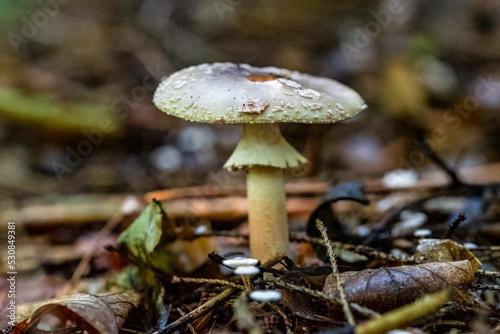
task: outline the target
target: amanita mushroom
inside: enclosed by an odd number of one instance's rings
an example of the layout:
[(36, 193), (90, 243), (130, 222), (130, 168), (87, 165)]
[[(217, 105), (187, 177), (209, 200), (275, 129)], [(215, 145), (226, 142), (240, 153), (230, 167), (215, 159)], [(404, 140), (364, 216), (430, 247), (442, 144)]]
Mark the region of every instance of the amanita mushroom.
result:
[(289, 240), (283, 176), (283, 172), (301, 168), (308, 161), (288, 143), (281, 135), (278, 123), (333, 123), (353, 117), (365, 108), (364, 101), (355, 91), (333, 80), (273, 67), (259, 68), (244, 64), (216, 63), (189, 67), (173, 74), (161, 82), (155, 93), (153, 101), (158, 108), (170, 115), (197, 122), (243, 125), (243, 137), (224, 167), (229, 170), (245, 169), (247, 173), (248, 216), (250, 229), (250, 248), (252, 257), (259, 259), (263, 263), (277, 256), (288, 254)]

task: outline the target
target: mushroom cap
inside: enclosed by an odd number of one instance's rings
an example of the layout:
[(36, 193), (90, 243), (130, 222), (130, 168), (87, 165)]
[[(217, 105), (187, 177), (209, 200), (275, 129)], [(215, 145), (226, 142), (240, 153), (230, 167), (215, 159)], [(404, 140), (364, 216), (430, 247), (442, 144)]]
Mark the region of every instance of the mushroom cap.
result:
[(235, 258), (227, 259), (223, 260), (222, 263), (227, 266), (232, 268), (236, 268), (242, 266), (253, 266), (257, 265), (259, 261), (258, 260), (253, 258), (239, 257), (233, 257)]
[(429, 229), (418, 229), (413, 232), (413, 234), (414, 236), (419, 238), (423, 237), (427, 237), (432, 235), (432, 231)]
[(158, 108), (170, 115), (197, 122), (237, 124), (250, 123), (333, 123), (353, 117), (366, 107), (362, 98), (353, 90), (335, 80), (317, 77), (302, 73), (274, 67), (260, 68), (245, 64), (215, 63), (188, 67), (173, 74), (160, 83), (154, 95), (153, 101)]
[(235, 268), (234, 273), (238, 275), (255, 275), (260, 273), (260, 269), (258, 267), (254, 266), (250, 266), (246, 265), (247, 266), (237, 266), (239, 267)]
[(276, 290), (254, 290), (249, 293), (249, 297), (255, 301), (264, 302), (278, 301), (280, 300), (282, 296), (281, 292), (280, 292)]

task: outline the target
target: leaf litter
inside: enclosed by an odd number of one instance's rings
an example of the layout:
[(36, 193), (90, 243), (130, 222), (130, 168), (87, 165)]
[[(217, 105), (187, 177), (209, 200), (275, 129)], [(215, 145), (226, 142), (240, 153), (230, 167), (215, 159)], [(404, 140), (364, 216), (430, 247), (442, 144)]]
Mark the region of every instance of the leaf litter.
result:
[[(469, 198), (491, 193), (498, 186), (494, 184), (476, 185), (460, 184), (458, 188), (437, 187), (428, 189), (419, 197), (378, 213), (374, 207), (387, 196), (398, 196), (399, 190), (374, 189), (353, 182), (334, 186), (311, 212), (306, 230), (289, 235), (297, 248), (305, 251), (293, 260), (288, 258), (276, 259), (273, 263), (257, 264), (262, 273), (250, 277), (250, 283), (245, 289), (241, 277), (221, 271), (225, 257), (214, 253), (204, 259), (202, 253), (207, 255), (214, 249), (224, 250), (225, 254), (243, 255), (247, 237), (243, 229), (195, 229), (196, 217), (188, 214), (189, 222), (174, 218), (162, 207), (171, 207), (171, 200), (152, 201), (119, 237), (115, 247), (108, 247), (110, 256), (118, 255), (130, 265), (115, 267), (117, 273), (105, 279), (120, 291), (132, 289), (141, 294), (127, 292), (115, 294), (118, 310), (109, 305), (106, 295), (83, 294), (71, 295), (33, 305), (25, 305), (12, 333), (24, 333), (37, 326), (43, 329), (47, 320), (52, 326), (77, 327), (92, 333), (116, 333), (121, 326), (159, 333), (214, 330), (262, 333), (272, 330), (302, 332), (349, 329), (357, 333), (375, 333), (389, 330), (387, 323), (394, 323), (393, 328), (422, 325), (421, 318), (434, 322), (435, 328), (448, 329), (451, 320), (457, 319), (456, 329), (465, 331), (476, 325), (480, 312), (489, 312), (489, 319), (481, 323), (490, 329), (499, 324), (498, 297), (492, 294), (499, 278), (494, 272), (498, 267), (499, 249), (490, 246), (464, 247), (464, 240), (479, 242), (486, 239), (471, 238), (477, 231), (467, 220), (467, 215), (458, 216), (454, 211), (443, 211), (435, 200), (454, 193), (465, 204)], [(434, 238), (416, 237), (409, 231), (393, 234), (401, 213), (406, 210), (426, 214), (429, 218), (418, 226), (430, 230)], [(281, 300), (264, 303), (248, 299), (248, 287), (254, 290), (278, 290), (282, 296)], [(326, 221), (328, 239), (321, 239), (311, 224), (320, 217)], [(353, 311), (352, 325), (347, 325), (342, 305), (348, 305)], [(413, 318), (402, 320), (412, 307), (426, 309)], [(332, 273), (332, 266), (326, 264), (332, 256), (337, 258), (338, 274)], [(196, 248), (200, 249), (197, 255), (180, 261), (180, 254), (192, 252)], [(141, 325), (127, 325), (126, 318), (133, 319), (143, 317)], [(489, 218), (495, 211), (484, 209), (474, 213)], [(441, 209), (439, 216), (448, 215), (448, 219), (436, 219), (435, 207)], [(383, 328), (377, 323), (377, 319), (387, 319)], [(339, 278), (345, 297), (339, 295)], [(326, 252), (324, 247), (329, 244), (333, 252)], [(210, 218), (210, 210), (207, 206), (205, 216)], [(183, 196), (168, 195), (182, 201)], [(295, 190), (294, 197), (300, 196), (302, 192)], [(216, 210), (214, 221), (221, 218)], [(488, 202), (493, 206), (496, 202), (490, 198)], [(308, 246), (316, 252), (306, 252)], [(231, 197), (231, 191), (222, 195)], [(367, 230), (361, 234), (360, 226)]]

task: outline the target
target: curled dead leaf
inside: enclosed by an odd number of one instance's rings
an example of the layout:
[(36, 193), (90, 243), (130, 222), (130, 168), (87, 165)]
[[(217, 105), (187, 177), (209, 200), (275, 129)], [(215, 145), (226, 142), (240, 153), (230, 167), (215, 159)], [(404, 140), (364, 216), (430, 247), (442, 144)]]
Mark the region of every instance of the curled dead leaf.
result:
[[(385, 312), (409, 303), (427, 294), (449, 288), (452, 293), (452, 299), (459, 303), (468, 305), (472, 304), (466, 289), (474, 281), (474, 274), (470, 261), (460, 261), (441, 263), (436, 262), (414, 265), (364, 270), (357, 272), (345, 272), (340, 274), (347, 300), (379, 312)], [(325, 281), (324, 291), (329, 295), (337, 298), (336, 277), (330, 274)]]
[(421, 239), (417, 247), (417, 251), (415, 254), (415, 259), (420, 262), (448, 262), (466, 260), (470, 261), (474, 273), (479, 270), (482, 265), (480, 261), (467, 249), (461, 245), (449, 239)]
[[(139, 295), (132, 292), (125, 292), (123, 293), (111, 293), (99, 295), (81, 294), (66, 296), (42, 302), (25, 305), (21, 305), (18, 310), (17, 322), (11, 333), (26, 333), (34, 329), (43, 321), (45, 316), (52, 315), (50, 325), (54, 326), (51, 330), (67, 328), (68, 323), (73, 327), (81, 328), (92, 334), (109, 334), (118, 333), (121, 326), (125, 321), (130, 311), (138, 305), (139, 301)], [(53, 322), (54, 318), (59, 321)], [(45, 326), (49, 326), (48, 322)]]

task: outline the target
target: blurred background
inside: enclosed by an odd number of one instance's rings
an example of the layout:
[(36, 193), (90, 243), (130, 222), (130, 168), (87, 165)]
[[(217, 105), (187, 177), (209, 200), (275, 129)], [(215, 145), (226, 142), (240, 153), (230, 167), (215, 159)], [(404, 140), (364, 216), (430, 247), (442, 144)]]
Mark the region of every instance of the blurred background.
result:
[[(295, 1), (195, 0), (93, 1), (51, 0), (29, 1), (0, 0), (0, 202), (19, 201), (48, 194), (107, 193), (142, 193), (157, 189), (215, 183), (228, 177), (221, 167), (239, 141), (240, 127), (191, 123), (165, 115), (152, 105), (152, 96), (160, 79), (189, 65), (224, 61), (262, 66), (276, 66), (335, 79), (352, 87), (364, 97), (369, 108), (356, 118), (339, 124), (314, 126), (283, 125), (284, 136), (311, 160), (312, 165), (301, 177), (330, 181), (375, 179), (391, 169), (408, 168), (423, 171), (436, 168), (414, 143), (417, 138), (422, 138), (453, 167), (477, 166), (500, 161), (500, 3), (496, 1), (355, 1), (299, 0)], [(244, 182), (244, 174), (230, 174), (233, 183)]]

